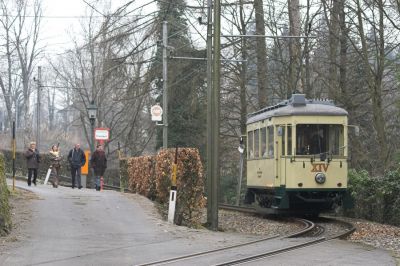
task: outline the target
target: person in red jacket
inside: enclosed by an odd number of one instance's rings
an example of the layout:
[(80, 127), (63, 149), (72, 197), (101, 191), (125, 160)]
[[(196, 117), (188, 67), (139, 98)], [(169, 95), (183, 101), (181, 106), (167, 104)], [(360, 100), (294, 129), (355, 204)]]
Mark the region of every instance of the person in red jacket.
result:
[(96, 150), (91, 157), (90, 161), (91, 165), (91, 168), (93, 168), (95, 179), (95, 186), (97, 191), (100, 191), (100, 179), (104, 174), (105, 171), (107, 167), (107, 161), (103, 147), (101, 144), (98, 144)]

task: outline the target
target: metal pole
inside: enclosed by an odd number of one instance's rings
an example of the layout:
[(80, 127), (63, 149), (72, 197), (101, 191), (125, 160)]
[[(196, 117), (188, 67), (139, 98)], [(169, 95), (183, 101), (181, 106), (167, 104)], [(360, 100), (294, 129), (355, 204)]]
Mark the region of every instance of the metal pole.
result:
[(36, 146), (39, 150), (40, 148), (40, 111), (41, 107), (40, 106), (40, 100), (41, 94), (40, 96), (41, 90), (41, 66), (38, 66), (38, 74), (37, 93), (37, 123), (36, 142)]
[(243, 161), (244, 154), (242, 152), (240, 155), (240, 170), (238, 184), (237, 195), (236, 202), (236, 206), (239, 206), (240, 202), (241, 189), (243, 173), (243, 163), (244, 159)]
[(15, 134), (16, 128), (15, 130), (16, 125), (15, 121), (13, 121), (12, 138), (12, 167), (13, 185), (13, 191), (15, 191), (15, 175), (16, 169), (15, 169), (16, 151), (16, 145)]
[(206, 175), (207, 179), (207, 222), (211, 227), (212, 221), (212, 208), (211, 203), (213, 202), (212, 183), (211, 177), (212, 175), (212, 167), (213, 163), (211, 159), (212, 159), (212, 136), (212, 115), (213, 111), (211, 103), (212, 97), (212, 0), (208, 0), (207, 5), (208, 5), (207, 14), (207, 168), (206, 166), (207, 171)]
[(212, 156), (211, 160), (213, 161), (212, 174), (212, 200), (213, 200), (212, 205), (213, 210), (212, 213), (212, 224), (211, 226), (212, 230), (218, 230), (218, 222), (219, 180), (219, 175), (220, 171), (219, 166), (219, 119), (220, 87), (220, 34), (221, 36), (220, 27), (220, 15), (221, 11), (220, 0), (215, 0), (214, 9), (214, 37), (213, 41), (214, 45), (213, 68), (213, 86), (212, 99), (211, 103), (213, 107), (212, 120), (212, 132), (211, 136), (212, 138)]
[(94, 129), (95, 119), (91, 118), (90, 120), (91, 128), (90, 139), (91, 137), (90, 145), (91, 143), (90, 147), (91, 155), (93, 154), (95, 150), (94, 143)]
[(163, 147), (165, 150), (168, 146), (168, 142), (167, 144), (168, 138), (168, 93), (167, 80), (168, 82), (167, 55), (168, 38), (167, 27), (167, 21), (164, 21), (163, 24), (163, 107), (162, 105), (163, 111)]

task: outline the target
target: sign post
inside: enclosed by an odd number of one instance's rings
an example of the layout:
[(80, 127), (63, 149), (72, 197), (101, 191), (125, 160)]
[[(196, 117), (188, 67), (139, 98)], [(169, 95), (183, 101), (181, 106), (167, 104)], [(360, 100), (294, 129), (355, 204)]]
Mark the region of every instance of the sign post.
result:
[(13, 121), (12, 138), (12, 163), (13, 181), (13, 191), (15, 191), (15, 173), (16, 171), (15, 167), (16, 153), (16, 148), (15, 131), (15, 121)]
[[(96, 128), (94, 132), (95, 138), (95, 140), (99, 141), (102, 146), (104, 143), (104, 141), (108, 141), (110, 138), (110, 132), (109, 128)], [(100, 178), (100, 189), (102, 192), (104, 184), (104, 179), (102, 175)]]
[(162, 121), (162, 117), (163, 111), (162, 107), (157, 103), (157, 104), (152, 106), (151, 108), (151, 112), (152, 120), (153, 121), (159, 122)]
[(236, 206), (239, 206), (240, 202), (241, 188), (243, 172), (244, 151), (245, 149), (243, 137), (240, 137), (240, 143), (238, 149), (238, 150), (240, 154), (240, 163), (239, 161), (240, 170), (238, 182), (237, 193), (236, 202)]
[(110, 132), (109, 128), (95, 128), (94, 133), (95, 137), (94, 135), (95, 140), (99, 141), (102, 145), (104, 141), (108, 141), (110, 137)]
[(169, 202), (168, 220), (170, 223), (174, 223), (175, 210), (176, 204), (177, 190), (176, 181), (177, 163), (178, 147), (176, 147), (175, 155), (175, 159), (173, 164), (172, 167), (171, 182), (171, 186)]

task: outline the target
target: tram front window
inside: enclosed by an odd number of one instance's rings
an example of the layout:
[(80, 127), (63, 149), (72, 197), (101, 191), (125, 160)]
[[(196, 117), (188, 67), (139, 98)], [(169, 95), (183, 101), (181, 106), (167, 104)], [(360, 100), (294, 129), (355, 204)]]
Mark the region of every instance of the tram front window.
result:
[(332, 155), (341, 155), (343, 149), (339, 148), (343, 145), (343, 125), (311, 124), (298, 124), (296, 127), (296, 155), (313, 155), (325, 153), (328, 153)]

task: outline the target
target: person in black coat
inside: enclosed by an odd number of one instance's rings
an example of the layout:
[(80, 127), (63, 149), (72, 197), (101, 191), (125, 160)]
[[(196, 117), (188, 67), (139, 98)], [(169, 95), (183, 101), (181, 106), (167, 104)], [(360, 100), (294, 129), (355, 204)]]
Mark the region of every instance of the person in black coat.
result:
[(72, 181), (72, 186), (70, 187), (74, 188), (75, 186), (75, 178), (76, 176), (77, 186), (80, 190), (82, 188), (81, 181), (81, 168), (86, 162), (86, 157), (84, 152), (80, 148), (80, 144), (76, 144), (74, 148), (70, 150), (69, 154), (68, 155), (68, 160), (70, 164)]
[(96, 150), (93, 154), (90, 161), (92, 167), (94, 172), (96, 190), (99, 191), (100, 189), (100, 179), (104, 174), (105, 170), (107, 167), (107, 161), (103, 147), (101, 144), (98, 144)]
[[(38, 173), (40, 158), (39, 152), (36, 148), (36, 144), (35, 142), (31, 142), (29, 147), (27, 151), (23, 154), (27, 160), (28, 176), (28, 181), (27, 179), (28, 186), (31, 186), (31, 183), (33, 182), (36, 187), (36, 181)], [(33, 181), (30, 180), (32, 180), (32, 174), (33, 176)]]

